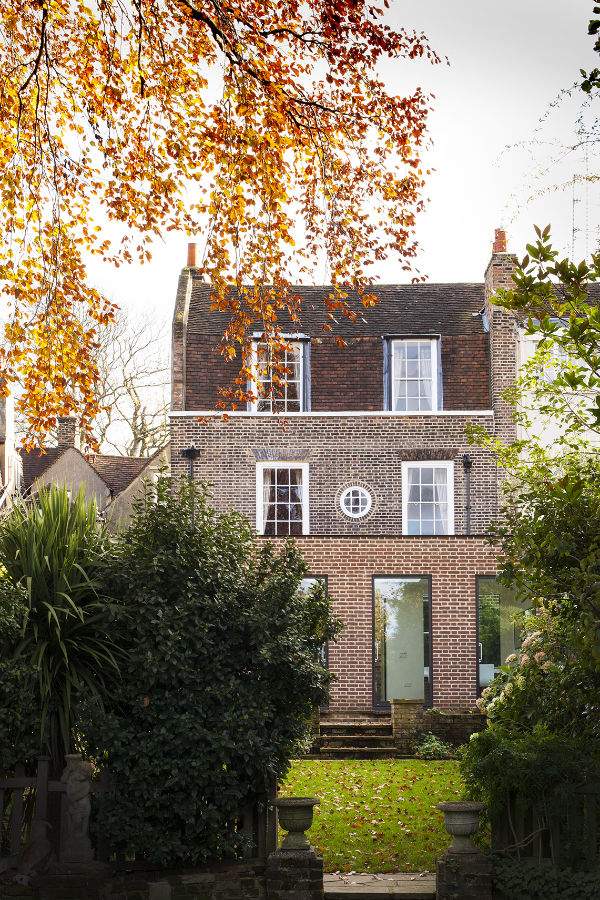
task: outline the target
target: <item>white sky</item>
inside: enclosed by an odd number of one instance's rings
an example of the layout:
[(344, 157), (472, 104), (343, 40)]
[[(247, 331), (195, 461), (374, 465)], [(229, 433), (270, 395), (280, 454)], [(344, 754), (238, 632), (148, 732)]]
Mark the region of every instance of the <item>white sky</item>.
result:
[[(567, 144), (574, 142), (574, 120), (583, 94), (555, 109), (540, 130), (539, 121), (562, 88), (572, 85), (582, 67), (591, 69), (599, 62), (586, 28), (593, 11), (589, 0), (390, 0), (389, 23), (424, 31), (438, 54), (448, 56), (450, 64), (433, 67), (421, 61), (387, 65), (383, 71), (392, 91), (404, 95), (419, 84), (436, 95), (428, 129), (433, 144), (425, 163), (436, 170), (427, 183), (428, 208), (418, 219), (417, 236), (421, 249), (417, 267), (432, 282), (482, 281), (492, 244), (494, 229), (501, 225), (508, 231), (508, 249), (522, 256), (526, 242), (533, 239), (533, 224), (544, 226), (551, 222), (556, 246), (571, 254), (573, 190), (549, 194), (528, 205), (527, 197), (558, 180), (570, 181), (575, 173), (584, 171), (583, 151), (573, 155), (560, 168), (537, 182), (532, 176), (550, 156), (542, 145), (532, 158), (527, 142), (553, 140)], [(125, 309), (151, 310), (157, 322), (171, 320), (179, 271), (186, 263), (187, 235), (171, 236), (165, 244), (156, 246), (151, 263), (117, 270), (94, 268), (95, 283)], [(595, 246), (600, 218), (594, 190), (575, 185), (575, 256), (578, 261)], [(380, 281), (389, 283), (408, 280), (399, 263), (381, 266)], [(591, 154), (587, 165), (593, 172), (595, 160)], [(507, 146), (525, 144), (509, 151)]]

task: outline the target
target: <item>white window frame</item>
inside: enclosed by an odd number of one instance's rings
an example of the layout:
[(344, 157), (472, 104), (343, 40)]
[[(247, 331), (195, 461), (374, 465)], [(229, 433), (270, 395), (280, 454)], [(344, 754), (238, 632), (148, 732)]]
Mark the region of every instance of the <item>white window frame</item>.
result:
[[(251, 403), (250, 408), (252, 412), (264, 412), (272, 414), (273, 410), (273, 401), (281, 405), (278, 411), (287, 413), (291, 411), (287, 407), (286, 376), (284, 372), (282, 378), (283, 396), (271, 393), (268, 397), (260, 397), (260, 381), (258, 377), (258, 349), (261, 344), (267, 343), (256, 336), (252, 341), (251, 369), (252, 375), (252, 391), (255, 396)], [(305, 393), (304, 350), (303, 341), (295, 340), (292, 336), (282, 335), (281, 339), (299, 352), (299, 409), (290, 412), (301, 412), (305, 411), (306, 402)], [(270, 409), (266, 410), (259, 410), (258, 405), (261, 400), (269, 401)]]
[(264, 534), (264, 509), (263, 496), (264, 470), (269, 469), (297, 469), (302, 471), (302, 535), (309, 535), (309, 466), (308, 462), (282, 461), (273, 460), (256, 463), (256, 527), (259, 534)]
[[(390, 358), (389, 362), (390, 370), (390, 395), (389, 399), (390, 411), (400, 415), (408, 413), (412, 414), (419, 413), (426, 415), (436, 413), (439, 407), (439, 362), (438, 358), (439, 342), (439, 337), (417, 336), (412, 336), (390, 338), (389, 347)], [(404, 410), (395, 408), (395, 360), (394, 345), (401, 343), (405, 344), (416, 343), (426, 343), (430, 344), (431, 360), (431, 410), (420, 409), (416, 410)]]
[(455, 535), (454, 483), (454, 461), (441, 461), (419, 460), (402, 462), (402, 535), (408, 535), (408, 491), (409, 484), (408, 473), (411, 468), (430, 468), (447, 469), (447, 501), (448, 513), (447, 530), (444, 535), (437, 534), (423, 535), (409, 535), (412, 536), (435, 537)]
[[(339, 502), (341, 510), (346, 517), (358, 520), (363, 518), (368, 515), (372, 507), (372, 495), (364, 486), (355, 484), (348, 487), (341, 493)], [(359, 514), (350, 512), (344, 505), (344, 501), (348, 494), (356, 490), (362, 491), (366, 497), (366, 507)]]

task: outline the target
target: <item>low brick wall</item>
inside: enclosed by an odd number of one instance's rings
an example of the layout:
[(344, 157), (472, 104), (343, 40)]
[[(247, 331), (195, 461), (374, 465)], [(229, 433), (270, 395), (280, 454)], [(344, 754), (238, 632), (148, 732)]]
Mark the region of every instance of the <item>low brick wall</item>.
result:
[(437, 737), (456, 746), (467, 742), (472, 734), (482, 730), (486, 727), (487, 719), (484, 714), (474, 711), (441, 711), (423, 710), (421, 725), (423, 733), (432, 733)]
[(409, 755), (424, 734), (431, 733), (454, 746), (458, 746), (466, 742), (472, 734), (486, 728), (486, 716), (480, 712), (455, 710), (442, 711), (438, 710), (424, 709), (422, 700), (399, 700), (391, 700), (391, 720), (395, 746), (399, 753)]
[(15, 884), (0, 884), (0, 898), (20, 898), (24, 900), (109, 900), (202, 900), (266, 900), (265, 865), (244, 861), (228, 863), (218, 863), (213, 867), (200, 869), (152, 871), (137, 870), (127, 872), (114, 870), (104, 878), (88, 878), (76, 876), (39, 876), (31, 887)]

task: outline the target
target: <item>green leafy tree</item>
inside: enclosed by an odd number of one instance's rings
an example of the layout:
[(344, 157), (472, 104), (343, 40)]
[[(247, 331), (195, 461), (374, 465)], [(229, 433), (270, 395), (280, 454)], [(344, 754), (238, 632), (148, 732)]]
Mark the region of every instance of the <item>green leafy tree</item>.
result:
[(172, 486), (168, 478), (160, 478), (153, 497), (139, 503), (130, 528), (115, 545), (107, 565), (107, 590), (123, 600), (114, 622), (127, 650), (113, 704), (103, 710), (90, 703), (84, 735), (116, 776), (119, 787), (104, 824), (117, 850), (131, 850), (157, 863), (192, 862), (238, 854), (243, 842), (234, 823), (245, 803), (264, 793), (267, 777), (282, 777), (316, 707), (326, 703), (331, 676), (319, 661), (321, 646), (337, 634), (341, 624), (331, 616), (330, 603), (323, 585), (317, 582), (307, 593), (298, 590), (307, 566), (292, 540), (276, 545), (259, 540), (246, 518), (235, 514), (218, 517), (208, 505), (205, 488), (187, 479)]
[(560, 260), (551, 245), (550, 230), (536, 230), (537, 239), (516, 269), (513, 289), (499, 292), (495, 302), (523, 317), (528, 332), (541, 342), (537, 353), (508, 395), (519, 418), (527, 420), (525, 401), (537, 405), (545, 415), (559, 423), (561, 434), (554, 443), (543, 447), (541, 434), (508, 446), (474, 431), (475, 439), (492, 450), (505, 474), (501, 515), (489, 532), (498, 553), (500, 576), (533, 611), (520, 621), (525, 637), (519, 653), (511, 654), (495, 680), (483, 693), (479, 706), (488, 714), (489, 728), (472, 738), (461, 763), (470, 797), (487, 801), (491, 813), (505, 809), (510, 795), (517, 795), (548, 813), (573, 795), (573, 788), (600, 776), (600, 515), (600, 455), (584, 439), (587, 432), (600, 430), (600, 319), (597, 306), (590, 301), (588, 285), (600, 276), (600, 257), (594, 256), (590, 265)]
[(527, 245), (527, 254), (517, 265), (513, 276), (514, 288), (499, 290), (494, 303), (514, 312), (524, 320), (526, 333), (539, 340), (539, 351), (528, 363), (509, 394), (520, 418), (527, 421), (527, 407), (531, 407), (559, 422), (563, 434), (581, 434), (587, 431), (600, 432), (600, 309), (589, 293), (589, 286), (600, 279), (600, 253), (593, 254), (590, 263), (582, 262), (578, 265), (566, 259), (560, 259), (558, 251), (552, 247), (550, 229), (548, 225), (543, 231), (536, 227), (536, 242)]
[[(107, 541), (103, 527), (99, 524), (95, 504), (86, 501), (82, 492), (72, 501), (66, 488), (51, 487), (31, 501), (18, 503), (9, 516), (0, 520), (0, 563), (4, 571), (1, 586), (4, 628), (0, 639), (5, 696), (24, 690), (19, 706), (28, 707), (33, 700), (38, 732), (36, 736), (38, 752), (50, 754), (55, 769), (60, 770), (64, 763), (64, 754), (73, 750), (76, 744), (77, 702), (82, 695), (102, 696), (107, 671), (117, 671), (115, 646), (111, 637), (110, 607), (101, 591), (100, 571)], [(33, 736), (25, 734), (32, 721), (24, 713), (20, 739), (33, 740)]]

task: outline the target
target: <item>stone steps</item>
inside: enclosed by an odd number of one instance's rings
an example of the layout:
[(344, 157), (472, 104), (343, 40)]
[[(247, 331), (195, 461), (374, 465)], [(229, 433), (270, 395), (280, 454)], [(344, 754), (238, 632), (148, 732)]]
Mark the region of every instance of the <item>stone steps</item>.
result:
[(359, 723), (338, 723), (332, 724), (326, 723), (322, 723), (320, 727), (321, 734), (333, 737), (351, 735), (357, 737), (387, 737), (392, 735), (392, 726), (388, 722), (387, 724), (379, 723), (375, 724), (357, 722)]
[(309, 758), (316, 759), (328, 759), (332, 760), (355, 759), (386, 759), (395, 758), (397, 755), (395, 748), (375, 748), (365, 747), (361, 748), (351, 747), (340, 747), (334, 748), (324, 747), (317, 753), (311, 754)]
[(394, 743), (390, 715), (389, 711), (369, 710), (345, 710), (340, 712), (322, 714), (320, 722), (319, 733), (314, 742), (311, 752), (311, 758), (332, 759), (371, 759), (394, 758), (397, 754)]

